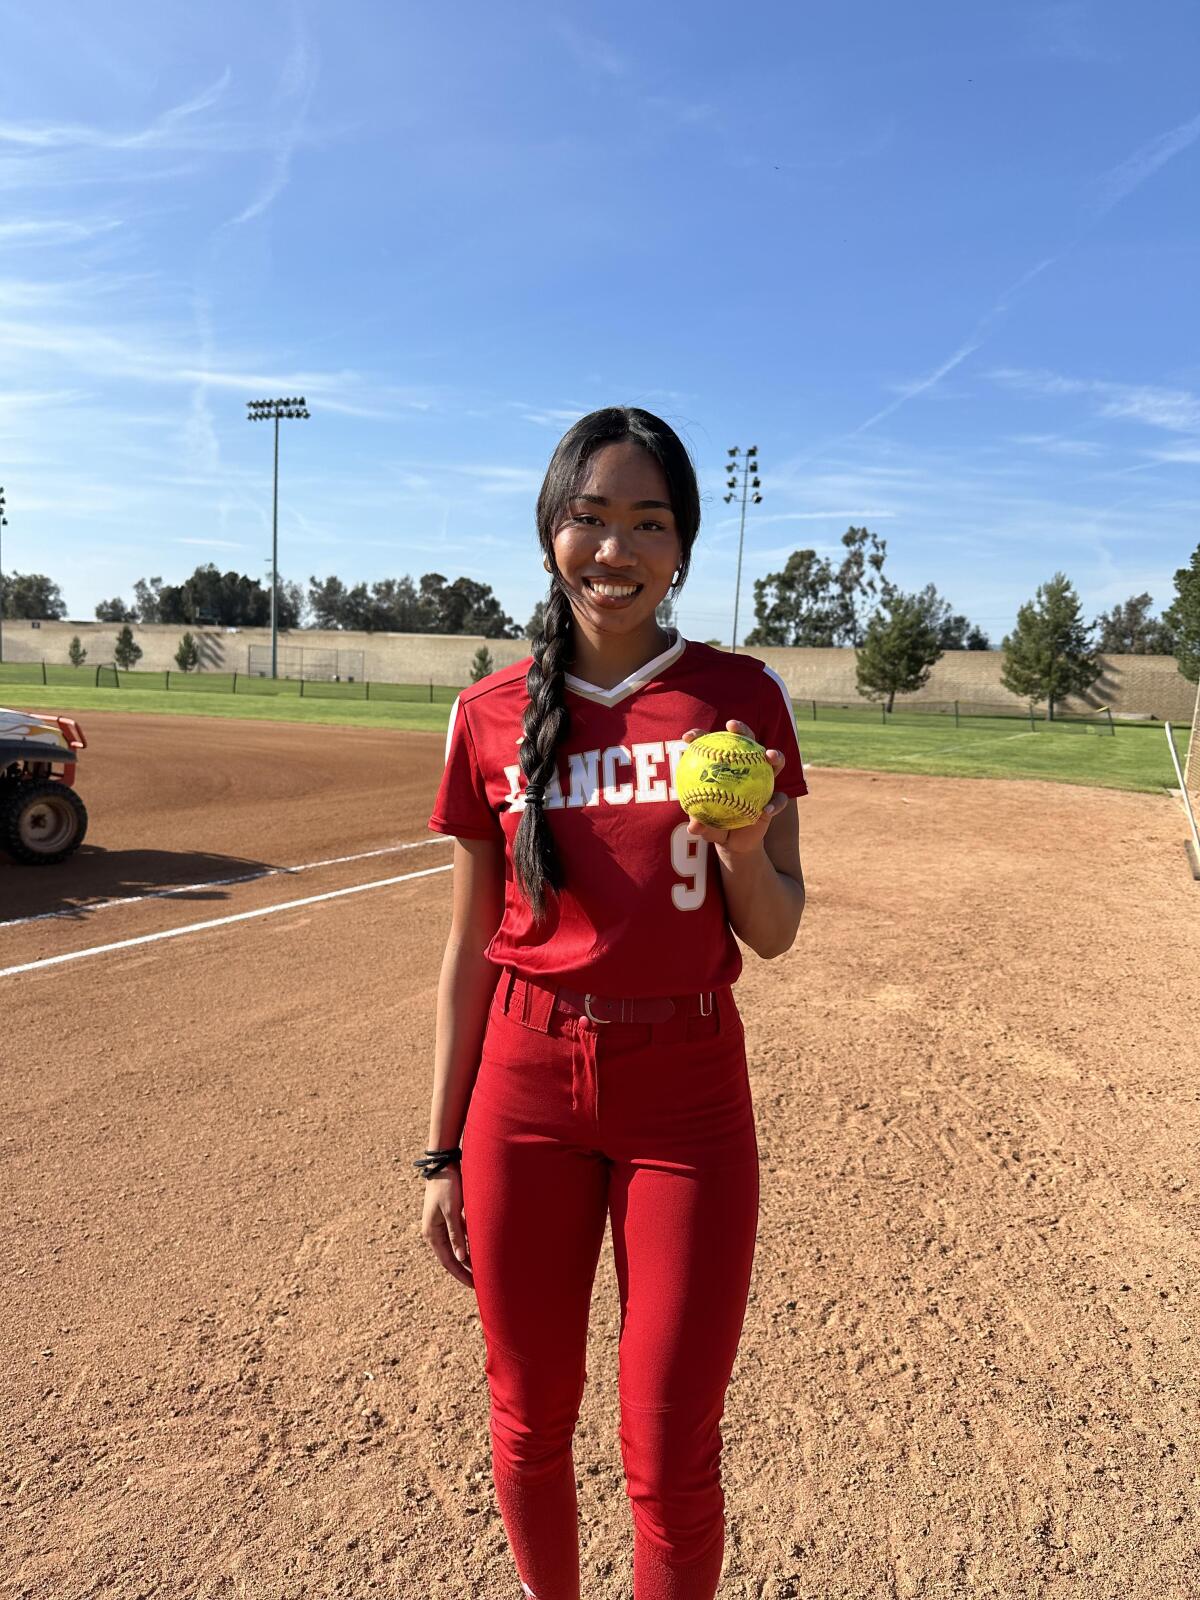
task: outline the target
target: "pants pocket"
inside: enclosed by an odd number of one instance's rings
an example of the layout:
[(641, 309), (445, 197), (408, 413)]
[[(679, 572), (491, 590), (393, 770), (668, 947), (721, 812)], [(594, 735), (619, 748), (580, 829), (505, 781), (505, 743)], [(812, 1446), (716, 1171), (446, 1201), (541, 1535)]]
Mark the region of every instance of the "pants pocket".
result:
[(685, 1020), (685, 1039), (690, 1042), (713, 1038), (722, 1031), (719, 1011), (715, 1007), (709, 1015), (690, 1015)]

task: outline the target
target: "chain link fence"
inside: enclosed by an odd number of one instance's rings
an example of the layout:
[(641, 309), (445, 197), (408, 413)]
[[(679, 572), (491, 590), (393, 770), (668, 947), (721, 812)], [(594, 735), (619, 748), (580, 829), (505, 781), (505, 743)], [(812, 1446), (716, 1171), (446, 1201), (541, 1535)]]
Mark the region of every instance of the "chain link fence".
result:
[[(1056, 709), (1051, 719), (1047, 709), (1012, 702), (1005, 704), (965, 701), (897, 703), (890, 711), (884, 701), (826, 701), (792, 698), (797, 720), (873, 723), (884, 726), (930, 726), (938, 719), (959, 728), (966, 724), (979, 731), (991, 724), (1008, 733), (1014, 723), (1026, 723), (1032, 731), (1049, 726), (1060, 728), (1076, 727), (1106, 735), (1115, 735), (1117, 720), (1107, 706), (1084, 712), (1062, 712)], [(1148, 725), (1160, 725), (1149, 719), (1120, 718), (1125, 723), (1147, 720)]]
[[(150, 690), (367, 701), (453, 703), (461, 688), (428, 680), (412, 683), (377, 682), (361, 679), (363, 652), (286, 647), (279, 652), (279, 677), (269, 677), (269, 647), (249, 646), (249, 672), (125, 671), (111, 665), (73, 667), (46, 662), (0, 663), (0, 685), (85, 686), (126, 691)], [(1084, 712), (1056, 712), (1051, 720), (1044, 706), (963, 701), (898, 703), (889, 711), (884, 701), (834, 701), (792, 697), (798, 723), (808, 720), (895, 726), (929, 727), (938, 723), (984, 731), (990, 727), (1006, 733), (1022, 722), (1032, 731), (1051, 728), (1115, 736), (1118, 726), (1162, 727), (1158, 719), (1115, 716), (1107, 706)], [(1198, 699), (1188, 761), (1189, 783), (1200, 785), (1200, 703)], [(266, 649), (265, 675), (262, 653)]]
[(143, 691), (252, 695), (279, 698), (311, 698), (355, 701), (451, 703), (460, 691), (455, 687), (437, 684), (432, 680), (403, 684), (320, 677), (267, 677), (242, 673), (122, 670), (112, 665), (73, 667), (44, 662), (0, 664), (0, 686), (25, 684), (60, 687), (89, 687), (135, 693)]

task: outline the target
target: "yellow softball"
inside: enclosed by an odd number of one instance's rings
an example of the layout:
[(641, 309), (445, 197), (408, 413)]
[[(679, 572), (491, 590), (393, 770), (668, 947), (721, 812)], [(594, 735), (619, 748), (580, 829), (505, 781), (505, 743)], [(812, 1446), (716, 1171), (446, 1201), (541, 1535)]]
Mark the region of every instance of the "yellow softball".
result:
[(699, 736), (687, 746), (678, 762), (675, 788), (681, 805), (686, 812), (708, 826), (721, 829), (736, 829), (756, 822), (773, 794), (774, 772), (763, 747), (750, 738), (729, 732), (717, 732)]

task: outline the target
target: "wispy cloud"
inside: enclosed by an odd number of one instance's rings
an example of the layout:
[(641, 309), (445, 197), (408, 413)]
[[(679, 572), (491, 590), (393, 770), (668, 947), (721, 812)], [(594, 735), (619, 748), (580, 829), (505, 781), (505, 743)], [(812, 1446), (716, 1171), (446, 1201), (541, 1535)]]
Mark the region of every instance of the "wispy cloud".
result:
[(1094, 441), (1053, 434), (1026, 434), (1011, 436), (1014, 444), (1035, 448), (1052, 455), (1075, 457), (1094, 457), (1103, 454), (1103, 446)]
[(185, 342), (172, 326), (149, 323), (122, 328), (113, 324), (27, 316), (0, 314), (0, 336), (11, 362), (21, 356), (39, 379), (37, 391), (59, 395), (66, 391), (47, 386), (45, 358), (72, 372), (103, 381), (130, 380), (157, 388), (190, 388), (190, 410), (183, 422), (183, 441), (191, 466), (210, 476), (219, 463), (216, 429), (210, 402), (211, 391), (235, 392), (240, 400), (275, 394), (304, 394), (312, 410), (392, 423), (434, 410), (446, 398), (436, 390), (382, 383), (354, 369), (327, 370), (270, 366), (259, 352), (249, 356), (228, 350), (217, 352), (211, 327), (206, 330), (203, 296), (197, 296), (193, 309), (197, 321), (195, 338)]
[[(980, 348), (992, 323), (1008, 309), (1012, 299), (1059, 258), (1050, 256), (1037, 262), (1004, 291), (963, 342), (947, 358), (922, 377), (901, 386), (895, 398), (833, 444), (841, 444), (884, 421), (911, 400), (932, 389)], [(1097, 183), (1098, 197), (1093, 208), (1096, 217), (1113, 208), (1175, 156), (1200, 138), (1200, 114), (1146, 144)], [(1191, 430), (1195, 423), (1160, 420), (1168, 416), (1190, 415), (1194, 397), (1184, 395), (1182, 413), (1179, 406), (1180, 396), (1165, 391), (1131, 390), (1119, 385), (1109, 385), (1106, 415), (1128, 415), (1157, 425)], [(1062, 7), (1059, 22), (1065, 26), (1072, 8)]]
[(543, 473), (535, 469), (486, 464), (458, 464), (447, 469), (477, 481), (481, 492), (499, 494), (536, 494), (541, 484)]
[(122, 227), (120, 220), (109, 219), (90, 222), (59, 219), (0, 222), (0, 245), (5, 247), (79, 242)]
[(651, 95), (646, 98), (645, 104), (650, 112), (669, 115), (679, 126), (696, 126), (714, 121), (719, 115), (718, 108), (709, 101), (696, 101), (668, 96)]
[(192, 119), (218, 102), (230, 84), (230, 70), (227, 66), (220, 78), (190, 99), (170, 108), (143, 128), (128, 132), (115, 132), (88, 124), (18, 123), (0, 120), (0, 144), (38, 150), (90, 148), (112, 150), (167, 149), (177, 150), (197, 147), (197, 141), (208, 143), (208, 131), (195, 129)]
[(572, 424), (585, 414), (588, 408), (582, 405), (578, 408), (550, 408), (538, 410), (532, 409), (522, 411), (523, 420), (541, 426), (548, 426), (559, 430), (564, 429)]
[(227, 66), (213, 82), (140, 126), (122, 128), (93, 123), (0, 120), (0, 190), (34, 195), (89, 186), (155, 184), (193, 176), (214, 158), (272, 147), (273, 134), (262, 126), (262, 117), (242, 118), (216, 113), (227, 99), (233, 75)]
[[(752, 579), (777, 568), (800, 545), (835, 558), (841, 553), (840, 535), (848, 523), (875, 527), (884, 506), (892, 515), (875, 529), (888, 537), (888, 575), (908, 592), (934, 581), (954, 606), (999, 639), (1035, 586), (1058, 565), (1069, 571), (1089, 614), (1133, 592), (1150, 591), (1160, 606), (1172, 598), (1170, 575), (1178, 564), (1178, 550), (1193, 545), (1197, 501), (1150, 483), (1114, 498), (1108, 474), (1072, 473), (1068, 486), (1051, 459), (1030, 455), (1015, 471), (1010, 441), (974, 447), (931, 448), (913, 440), (904, 446), (902, 467), (886, 436), (865, 434), (839, 453), (832, 465), (815, 470), (798, 460), (780, 461), (768, 479), (771, 519), (757, 511), (747, 524), (743, 575), (746, 615)], [(738, 526), (722, 505), (707, 511), (694, 576), (680, 605), (684, 628), (728, 629)], [(824, 507), (844, 507), (844, 517), (813, 527)], [(781, 542), (789, 523), (797, 529), (794, 543)]]
[(629, 76), (632, 70), (628, 59), (606, 40), (558, 16), (552, 20), (551, 27), (567, 50), (584, 69), (597, 71), (614, 78), (623, 79)]
[(896, 398), (870, 416), (843, 438), (848, 439), (860, 434), (891, 415), (910, 400), (932, 388), (970, 356), (983, 343), (981, 335), (976, 334), (970, 338), (933, 370), (921, 378), (902, 387)]
[[(203, 473), (216, 473), (220, 467), (220, 451), (211, 410), (208, 403), (208, 381), (205, 377), (198, 380), (193, 387), (190, 411), (183, 428), (184, 446), (193, 468)], [(193, 315), (206, 367), (213, 357), (213, 334), (211, 312), (207, 297), (197, 292), (193, 297)]]
[(1038, 370), (1002, 368), (991, 372), (988, 377), (1004, 386), (1047, 396), (1080, 395), (1091, 399), (1098, 414), (1103, 417), (1129, 419), (1151, 427), (1182, 433), (1200, 432), (1200, 397), (1186, 390), (1150, 385), (1129, 384), (1097, 379), (1081, 379)]
[(858, 505), (851, 509), (825, 509), (779, 513), (764, 515), (755, 513), (755, 526), (766, 526), (779, 523), (814, 521), (827, 521), (855, 523), (865, 520), (885, 520), (895, 517), (895, 510), (865, 505)]
[(28, 309), (60, 308), (65, 312), (92, 299), (122, 297), (131, 297), (154, 280), (150, 274), (116, 273), (80, 278), (0, 279), (0, 314)]
[(1200, 136), (1200, 113), (1189, 120), (1147, 142), (1123, 162), (1106, 173), (1097, 181), (1091, 209), (1096, 217), (1105, 214), (1131, 194), (1173, 158), (1191, 146)]
[(931, 371), (913, 382), (903, 385), (895, 398), (835, 442), (844, 443), (878, 424), (911, 400), (933, 388), (971, 356), (984, 343), (987, 332), (993, 322), (1007, 311), (1014, 297), (1052, 264), (1056, 258), (1048, 257), (1035, 263), (1006, 288), (981, 318), (967, 338), (954, 352)]
[(56, 408), (75, 404), (87, 398), (85, 391), (71, 389), (35, 390), (0, 389), (0, 415), (7, 413), (23, 413), (35, 407)]
[[(93, 123), (0, 120), (0, 190), (33, 193), (98, 184), (154, 183), (196, 175), (214, 158), (268, 152), (268, 171), (256, 194), (229, 222), (245, 222), (267, 210), (286, 186), (296, 148), (308, 138), (306, 120), (317, 78), (317, 62), (299, 6), (294, 9), (292, 42), (266, 112), (238, 113), (229, 106), (232, 72), (227, 66), (211, 84), (139, 127), (120, 129)], [(33, 220), (12, 223), (12, 240), (44, 238), (68, 242), (106, 224)]]
[(1061, 0), (1061, 2), (1037, 7), (1029, 17), (1027, 39), (1035, 53), (1057, 59), (1086, 63), (1111, 61), (1115, 59), (1111, 50), (1100, 39), (1091, 7), (1082, 0)]
[(899, 129), (899, 121), (894, 117), (888, 117), (874, 130), (856, 138), (848, 144), (832, 147), (827, 151), (811, 150), (801, 157), (776, 161), (768, 155), (746, 154), (740, 163), (746, 166), (763, 167), (770, 166), (773, 170), (785, 172), (793, 171), (809, 173), (841, 170), (851, 165), (872, 160), (885, 152), (893, 143)]
[(293, 38), (275, 93), (275, 114), (282, 120), (273, 136), (273, 146), (269, 171), (260, 190), (247, 206), (229, 221), (230, 227), (245, 224), (267, 211), (287, 185), (293, 157), (303, 135), (304, 125), (317, 80), (317, 59), (310, 42), (303, 16), (298, 6), (292, 8)]

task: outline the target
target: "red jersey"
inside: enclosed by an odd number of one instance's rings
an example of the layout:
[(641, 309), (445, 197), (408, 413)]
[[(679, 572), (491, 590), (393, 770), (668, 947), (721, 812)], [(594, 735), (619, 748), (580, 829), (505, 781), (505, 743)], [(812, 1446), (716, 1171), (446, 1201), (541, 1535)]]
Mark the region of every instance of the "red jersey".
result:
[(613, 998), (679, 995), (732, 983), (741, 972), (741, 955), (728, 922), (720, 866), (710, 844), (689, 834), (674, 782), (686, 730), (721, 731), (732, 717), (747, 723), (757, 740), (785, 755), (774, 789), (793, 797), (807, 793), (789, 693), (779, 676), (753, 657), (732, 655), (676, 635), (669, 649), (609, 690), (567, 675), (565, 697), (571, 725), (557, 750), (557, 773), (545, 789), (544, 810), (563, 867), (564, 888), (547, 896), (547, 916), (537, 924), (514, 879), (511, 848), (524, 806), (518, 751), (528, 699), (525, 684), (530, 658), (494, 673), (462, 692), (451, 710), (444, 772), (429, 827), (462, 838), (494, 839), (505, 848), (505, 913), (486, 953), (490, 960), (530, 978)]

